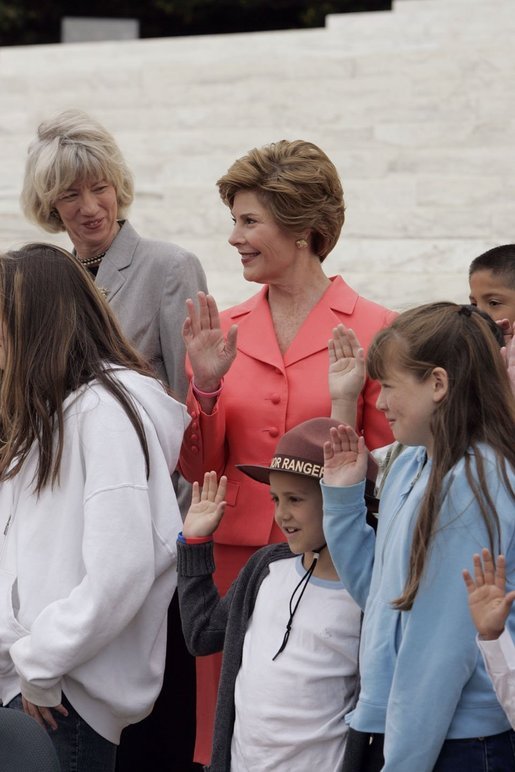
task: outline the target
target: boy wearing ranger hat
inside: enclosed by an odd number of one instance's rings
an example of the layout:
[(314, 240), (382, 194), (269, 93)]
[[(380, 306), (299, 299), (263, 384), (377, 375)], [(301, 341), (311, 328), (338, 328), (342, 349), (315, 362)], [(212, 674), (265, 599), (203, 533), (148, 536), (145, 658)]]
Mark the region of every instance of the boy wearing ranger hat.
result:
[(214, 565), (211, 537), (224, 514), (226, 477), (217, 480), (215, 472), (205, 474), (202, 492), (195, 482), (192, 501), (178, 544), (179, 594), (185, 639), (191, 652), (197, 656), (223, 651), (223, 662), (217, 707), (211, 772), (271, 769), (282, 772), (320, 767), (326, 772), (336, 772), (341, 768), (346, 735), (345, 714), (352, 708), (356, 686), (360, 611), (339, 580), (325, 542), (322, 526), (322, 499), (319, 482), (323, 475), (323, 445), (329, 438), (329, 429), (339, 424), (330, 418), (317, 418), (302, 423), (282, 436), (269, 466), (239, 465), (243, 472), (258, 481), (269, 485), (277, 522), (288, 542), (264, 547), (252, 556), (224, 597), (220, 598), (212, 579)]

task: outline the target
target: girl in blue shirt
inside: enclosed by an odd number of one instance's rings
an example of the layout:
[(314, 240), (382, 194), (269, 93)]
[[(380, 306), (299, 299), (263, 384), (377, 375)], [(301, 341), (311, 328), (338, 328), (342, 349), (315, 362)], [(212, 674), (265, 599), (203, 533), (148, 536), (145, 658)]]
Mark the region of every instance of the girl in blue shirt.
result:
[[(360, 698), (350, 720), (352, 730), (374, 739), (370, 747), (384, 744), (384, 760), (352, 766), (353, 772), (376, 769), (391, 772), (483, 772), (488, 757), (488, 772), (504, 772), (515, 767), (515, 736), (493, 690), (475, 642), (475, 630), (468, 611), (465, 587), (456, 566), (467, 565), (471, 554), (488, 544), (493, 554), (506, 554), (507, 589), (515, 589), (515, 401), (499, 348), (485, 320), (465, 306), (437, 302), (403, 313), (374, 339), (367, 358), (368, 374), (382, 383), (377, 407), (385, 413), (396, 439), (408, 447), (393, 464), (382, 494), (377, 535), (366, 525), (363, 496), (368, 455), (363, 442), (348, 425), (331, 430), (331, 440), (326, 444), (323, 483), (325, 532), (333, 561), (346, 587), (365, 611), (360, 658), (362, 685)], [(515, 632), (513, 614), (506, 625)]]

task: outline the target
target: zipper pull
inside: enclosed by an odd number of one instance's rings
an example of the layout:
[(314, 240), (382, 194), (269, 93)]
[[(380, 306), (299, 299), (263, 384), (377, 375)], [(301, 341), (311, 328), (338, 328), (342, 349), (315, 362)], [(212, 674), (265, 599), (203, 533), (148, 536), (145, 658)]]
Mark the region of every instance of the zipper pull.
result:
[(10, 514), (3, 532), (3, 535), (6, 536), (12, 519), (12, 514)]

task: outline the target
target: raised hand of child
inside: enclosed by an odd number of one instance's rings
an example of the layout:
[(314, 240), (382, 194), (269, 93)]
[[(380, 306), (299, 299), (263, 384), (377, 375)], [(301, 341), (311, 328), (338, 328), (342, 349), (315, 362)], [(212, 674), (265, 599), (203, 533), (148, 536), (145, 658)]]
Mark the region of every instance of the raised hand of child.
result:
[(502, 330), (505, 342), (505, 345), (508, 345), (512, 338), (514, 333), (515, 324), (512, 324), (508, 318), (504, 318), (502, 319), (497, 319), (496, 323), (501, 330)]
[(505, 622), (510, 612), (511, 606), (515, 598), (515, 590), (505, 594), (505, 559), (503, 555), (499, 555), (496, 568), (489, 550), (485, 548), (482, 551), (482, 561), (479, 553), (473, 556), (475, 582), (467, 570), (463, 570), (463, 577), (467, 588), (470, 612), (475, 625), (482, 639), (491, 640), (498, 638), (504, 630)]
[(502, 350), (511, 384), (513, 392), (515, 393), (515, 322), (511, 329), (511, 337), (505, 336), (506, 345)]
[(218, 483), (216, 472), (212, 471), (205, 473), (203, 485), (201, 490), (198, 482), (193, 482), (192, 501), (183, 524), (183, 537), (188, 538), (197, 538), (210, 536), (217, 528), (222, 518), (226, 504), (225, 499), (227, 484), (227, 478), (223, 475)]
[(328, 341), (329, 365), (328, 381), (332, 405), (331, 417), (350, 425), (355, 425), (356, 421), (357, 401), (364, 384), (366, 375), (364, 352), (357, 337), (352, 329), (346, 328), (343, 324), (339, 324), (332, 332), (332, 338)]
[(342, 487), (356, 484), (365, 479), (367, 470), (368, 453), (362, 436), (358, 436), (352, 427), (341, 425), (336, 428), (330, 428), (330, 440), (324, 443), (324, 472), (323, 481), (326, 485)]

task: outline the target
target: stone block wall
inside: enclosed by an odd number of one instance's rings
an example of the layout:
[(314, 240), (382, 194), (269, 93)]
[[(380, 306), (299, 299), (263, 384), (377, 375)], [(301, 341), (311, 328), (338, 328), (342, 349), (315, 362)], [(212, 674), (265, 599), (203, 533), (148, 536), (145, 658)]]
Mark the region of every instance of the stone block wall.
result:
[(438, 298), (466, 300), (466, 271), (471, 258), (493, 245), (515, 241), (515, 110), (513, 92), (515, 14), (510, 0), (396, 0), (392, 11), (329, 16), (323, 29), (0, 49), (0, 248), (8, 248), (37, 237), (68, 245), (67, 239), (40, 232), (24, 220), (17, 205), (26, 148), (40, 120), (74, 105), (92, 113), (116, 135), (136, 177), (136, 200), (131, 213), (131, 221), (144, 235), (174, 241), (198, 253), (205, 266), (211, 290), (223, 308), (244, 298), (256, 289), (242, 280), (237, 252), (226, 243), (231, 226), (230, 212), (219, 202), (215, 181), (233, 161), (251, 147), (282, 138), (305, 138), (320, 144), (339, 167), (348, 209), (341, 240), (326, 262), (329, 273), (341, 272), (361, 293), (397, 309)]

